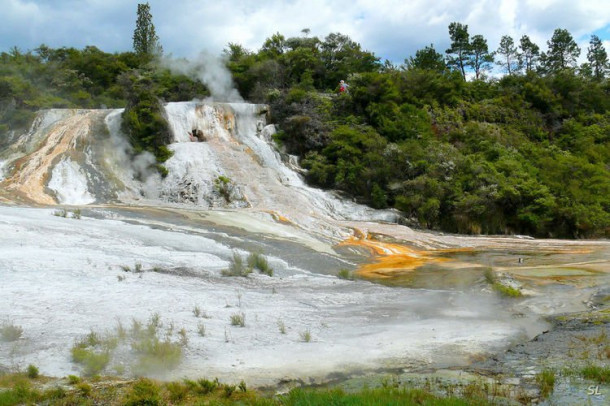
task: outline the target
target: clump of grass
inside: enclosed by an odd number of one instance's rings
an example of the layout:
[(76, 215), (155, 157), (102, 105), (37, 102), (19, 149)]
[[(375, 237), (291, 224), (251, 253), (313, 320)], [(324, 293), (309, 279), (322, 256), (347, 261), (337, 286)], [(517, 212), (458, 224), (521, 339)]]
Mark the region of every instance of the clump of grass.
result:
[(606, 383), (610, 382), (610, 367), (605, 367), (594, 365), (589, 365), (584, 367), (580, 370), (580, 374), (583, 378), (595, 381), (599, 383)]
[[(71, 211), (66, 210), (65, 208), (61, 208), (61, 209), (56, 210), (52, 213), (54, 216), (66, 218), (70, 217), (76, 219), (81, 219), (82, 213), (80, 209), (76, 209)], [(68, 215), (71, 214), (70, 216)]]
[(205, 337), (206, 333), (206, 328), (204, 324), (202, 323), (198, 323), (198, 327), (197, 329), (198, 333), (201, 337)]
[(353, 280), (354, 279), (352, 274), (348, 269), (342, 268), (342, 270), (341, 268), (337, 274), (337, 277), (341, 279), (349, 280)]
[(89, 376), (97, 374), (104, 370), (110, 361), (110, 352), (117, 344), (111, 340), (105, 341), (100, 337), (98, 333), (91, 331), (90, 333), (75, 343), (71, 350), (72, 360), (76, 363), (81, 364), (84, 368), (84, 373)]
[(137, 361), (133, 369), (137, 376), (149, 372), (154, 372), (173, 368), (180, 363), (182, 356), (182, 346), (178, 343), (173, 342), (167, 337), (163, 340), (159, 339), (155, 334), (151, 336), (145, 336), (132, 343), (132, 348), (138, 356)]
[(146, 378), (142, 378), (135, 383), (127, 394), (122, 404), (126, 406), (155, 405), (162, 405), (161, 387), (151, 380)]
[(514, 298), (522, 296), (522, 292), (518, 289), (504, 284), (499, 282), (493, 272), (491, 268), (487, 268), (484, 272), (484, 276), (487, 283), (491, 285), (492, 289), (499, 293), (501, 295), (505, 297), (510, 297)]
[(117, 280), (120, 282), (124, 281), (126, 278), (125, 276), (121, 275), (117, 275)]
[(499, 283), (496, 283), (492, 285), (493, 289), (495, 290), (503, 296), (508, 297), (517, 298), (515, 297), (520, 297), (523, 295), (521, 291), (519, 289)]
[(193, 310), (193, 312), (194, 316), (198, 318), (201, 314), (201, 310), (199, 306), (195, 306)]
[[(162, 322), (158, 313), (153, 313), (145, 327), (140, 321), (133, 319), (131, 329), (125, 329), (119, 320), (115, 331), (102, 336), (98, 333), (93, 331), (74, 344), (71, 350), (73, 362), (83, 365), (84, 375), (90, 376), (98, 374), (106, 369), (116, 349), (120, 344), (122, 353), (127, 352), (131, 360), (129, 366), (130, 372), (137, 376), (146, 373), (160, 371), (173, 368), (179, 364), (182, 358), (182, 347), (188, 345), (188, 337), (185, 329), (181, 329), (178, 333), (178, 341), (172, 341), (173, 324), (166, 330), (164, 339), (159, 338)], [(113, 366), (117, 374), (122, 375), (125, 371), (125, 366), (121, 364)]]
[(110, 354), (108, 350), (102, 350), (97, 353), (95, 349), (83, 348), (78, 346), (73, 347), (71, 351), (73, 361), (83, 365), (85, 375), (90, 376), (100, 373), (108, 364), (110, 360)]
[(64, 210), (63, 208), (61, 209), (55, 210), (53, 213), (54, 216), (66, 218), (68, 214), (68, 213), (65, 208)]
[(91, 395), (92, 389), (93, 389), (91, 385), (85, 382), (80, 382), (76, 385), (76, 389), (80, 392), (81, 395), (85, 397), (89, 397)]
[(555, 383), (555, 372), (549, 369), (546, 369), (536, 375), (536, 382), (540, 389), (540, 396), (544, 399), (546, 398), (553, 392)]
[(250, 269), (256, 269), (260, 271), (260, 272), (269, 276), (273, 276), (273, 269), (269, 265), (267, 260), (262, 254), (253, 252), (249, 254), (247, 261)]
[(0, 336), (3, 341), (8, 342), (17, 341), (22, 336), (23, 332), (23, 327), (16, 325), (12, 322), (4, 322), (0, 328)]
[(168, 382), (165, 386), (169, 394), (169, 398), (172, 403), (177, 404), (185, 399), (189, 392), (189, 387), (185, 384), (178, 382)]
[(281, 334), (286, 334), (286, 327), (284, 322), (281, 319), (277, 321), (277, 325), (279, 330)]
[(233, 276), (246, 277), (253, 271), (245, 265), (242, 256), (236, 252), (233, 252), (233, 257), (229, 264), (229, 268), (221, 271), (222, 276)]
[(310, 342), (312, 338), (312, 337), (311, 333), (309, 329), (306, 330), (300, 333), (301, 340), (304, 342)]
[(242, 313), (235, 313), (230, 316), (230, 321), (233, 326), (245, 327), (245, 315), (242, 311)]
[(179, 338), (179, 343), (184, 347), (186, 347), (188, 344), (188, 337), (187, 332), (185, 328), (181, 328), (178, 332)]
[(222, 386), (224, 391), (225, 397), (230, 398), (237, 388), (236, 385), (233, 385), (225, 384)]
[(68, 382), (68, 384), (73, 385), (77, 384), (81, 382), (81, 378), (79, 376), (73, 375), (69, 375), (67, 376)]

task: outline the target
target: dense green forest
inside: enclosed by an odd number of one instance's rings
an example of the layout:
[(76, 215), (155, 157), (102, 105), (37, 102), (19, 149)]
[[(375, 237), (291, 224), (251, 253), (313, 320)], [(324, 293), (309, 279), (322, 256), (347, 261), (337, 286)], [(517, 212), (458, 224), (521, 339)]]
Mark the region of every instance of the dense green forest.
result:
[[(567, 30), (556, 29), (544, 52), (525, 35), (518, 42), (505, 35), (497, 51), (490, 51), (483, 35), (469, 35), (467, 26), (453, 22), (448, 29), (452, 46), (441, 54), (431, 45), (408, 57), (400, 67), (384, 62), (345, 35), (333, 32), (324, 38), (310, 37), (306, 28), (300, 37), (286, 38), (278, 32), (267, 39), (256, 53), (230, 42), (222, 54), (240, 92), (250, 102), (270, 104), (271, 120), (278, 125), (277, 143), (288, 152), (299, 155), (310, 185), (342, 190), (359, 201), (377, 208), (394, 207), (422, 227), (458, 233), (527, 234), (542, 237), (585, 238), (610, 236), (610, 87), (607, 54), (598, 37), (592, 36), (585, 65), (576, 66), (580, 50)], [(135, 52), (108, 54), (91, 45), (83, 49), (41, 47), (24, 53), (16, 48), (0, 54), (0, 147), (28, 126), (38, 108), (75, 108), (126, 107), (124, 128), (136, 151), (152, 151), (160, 164), (169, 157), (167, 124), (163, 122), (160, 103), (206, 97), (210, 93), (203, 84), (186, 76), (173, 74), (159, 63), (162, 52), (154, 33), (151, 42), (134, 43)], [(348, 81), (348, 92), (337, 92), (340, 79)], [(493, 64), (505, 74), (490, 75)]]

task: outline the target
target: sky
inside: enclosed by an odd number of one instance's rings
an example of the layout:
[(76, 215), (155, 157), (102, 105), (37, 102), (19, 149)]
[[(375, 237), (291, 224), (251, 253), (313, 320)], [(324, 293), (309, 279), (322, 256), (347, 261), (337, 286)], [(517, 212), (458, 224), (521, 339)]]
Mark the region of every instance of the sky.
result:
[[(496, 49), (503, 34), (512, 36), (516, 44), (524, 33), (544, 51), (556, 28), (568, 29), (582, 50), (580, 61), (585, 61), (591, 35), (598, 35), (604, 42), (606, 50), (610, 53), (610, 0), (334, 0), (149, 0), (154, 25), (166, 55), (191, 58), (203, 52), (220, 55), (229, 42), (238, 43), (252, 51), (259, 50), (265, 39), (278, 32), (287, 37), (302, 36), (305, 28), (310, 30), (309, 36), (325, 37), (330, 33), (341, 32), (381, 58), (399, 64), (418, 50), (431, 44), (442, 54), (450, 45), (448, 26), (451, 22), (467, 23), (470, 35), (482, 34), (487, 40), (491, 52)], [(144, 0), (0, 0), (0, 52), (5, 52), (16, 46), (22, 51), (33, 50), (43, 43), (53, 48), (95, 46), (106, 52), (131, 51), (137, 7)]]

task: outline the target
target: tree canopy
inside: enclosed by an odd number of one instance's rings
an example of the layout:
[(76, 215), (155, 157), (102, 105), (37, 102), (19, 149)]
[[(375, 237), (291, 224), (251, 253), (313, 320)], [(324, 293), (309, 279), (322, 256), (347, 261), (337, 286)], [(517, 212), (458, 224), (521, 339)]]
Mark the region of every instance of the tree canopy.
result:
[[(414, 226), (460, 233), (523, 234), (569, 238), (610, 237), (610, 86), (606, 51), (598, 38), (592, 36), (585, 65), (576, 67), (577, 48), (568, 32), (557, 29), (543, 54), (527, 35), (521, 36), (518, 49), (510, 37), (504, 36), (495, 56), (507, 75), (491, 79), (482, 74), (489, 65), (491, 54), (482, 35), (469, 36), (467, 25), (452, 23), (449, 30), (452, 44), (443, 57), (431, 44), (406, 59), (403, 68), (380, 63), (379, 58), (344, 34), (332, 33), (320, 39), (304, 29), (301, 36), (288, 37), (276, 32), (263, 43), (259, 51), (251, 51), (236, 43), (228, 43), (223, 55), (240, 93), (249, 101), (270, 105), (270, 117), (278, 129), (275, 139), (284, 151), (299, 156), (308, 182), (319, 187), (339, 189), (360, 202), (379, 208), (394, 207)], [(0, 54), (0, 146), (27, 127), (38, 109), (60, 107), (126, 107), (123, 125), (135, 150), (155, 153), (159, 165), (169, 156), (166, 146), (169, 139), (162, 112), (162, 102), (206, 97), (210, 93), (200, 81), (173, 74), (144, 52), (105, 53), (92, 45), (81, 49), (41, 47), (27, 53), (15, 48)], [(349, 92), (338, 94), (336, 86), (341, 78), (349, 83)]]

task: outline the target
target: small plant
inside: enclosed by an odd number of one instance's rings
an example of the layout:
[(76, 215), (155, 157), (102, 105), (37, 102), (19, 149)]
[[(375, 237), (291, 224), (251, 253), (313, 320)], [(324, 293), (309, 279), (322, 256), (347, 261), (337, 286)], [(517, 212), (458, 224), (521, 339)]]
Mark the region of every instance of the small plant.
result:
[(244, 393), (247, 392), (247, 387), (245, 381), (241, 380), (238, 386), (238, 387), (240, 391)]
[(484, 277), (486, 282), (491, 285), (492, 289), (499, 293), (501, 295), (507, 297), (511, 297), (513, 298), (522, 296), (522, 292), (518, 289), (504, 284), (499, 282), (493, 272), (491, 268), (486, 268), (484, 272)]
[(337, 274), (337, 277), (341, 279), (349, 280), (353, 280), (353, 276), (349, 270), (344, 268), (341, 268)]
[(508, 297), (517, 298), (515, 297), (520, 297), (523, 295), (521, 291), (519, 289), (496, 282), (492, 286), (494, 290), (495, 290), (503, 296)]
[(201, 337), (205, 337), (206, 333), (206, 329), (204, 324), (202, 323), (198, 323), (198, 333)]
[(273, 269), (269, 265), (267, 260), (262, 254), (253, 252), (249, 254), (247, 261), (250, 269), (258, 269), (260, 272), (269, 276), (273, 276)]
[(162, 405), (161, 391), (159, 386), (151, 380), (146, 378), (142, 378), (133, 385), (130, 391), (127, 395), (127, 397), (122, 404), (126, 406), (153, 405)]
[(194, 316), (198, 318), (201, 314), (201, 308), (200, 310), (199, 306), (195, 306), (193, 310), (193, 312)]
[(233, 256), (231, 262), (230, 260), (229, 268), (221, 271), (222, 276), (235, 276), (246, 277), (253, 271), (246, 267), (242, 258), (237, 252), (233, 252)]
[(279, 330), (281, 334), (286, 334), (286, 327), (284, 322), (281, 319), (277, 321), (277, 325)]
[(76, 209), (72, 211), (72, 218), (77, 219), (81, 219), (81, 214), (82, 214), (80, 209)]
[(244, 327), (245, 327), (245, 314), (243, 313), (235, 313), (230, 316), (231, 325), (235, 326)]
[(131, 268), (129, 266), (125, 265), (122, 265), (120, 266), (123, 271), (126, 272), (131, 272)]
[(120, 282), (124, 281), (126, 278), (125, 276), (121, 275), (117, 275), (117, 280)]
[(68, 382), (70, 385), (74, 385), (77, 384), (81, 382), (81, 378), (75, 375), (68, 375), (67, 380), (68, 378)]
[(135, 265), (134, 270), (135, 273), (142, 273), (143, 271), (143, 267), (141, 263), (137, 262)]
[(214, 391), (219, 387), (219, 382), (217, 378), (213, 381), (212, 381), (205, 379), (199, 379), (197, 382), (197, 386), (198, 387), (194, 388), (197, 392), (205, 395), (210, 393)]
[(181, 328), (178, 332), (180, 345), (184, 346), (185, 348), (188, 344), (188, 337), (187, 332), (185, 328)]
[(76, 388), (83, 397), (89, 397), (92, 391), (92, 386), (85, 382), (79, 382), (76, 386)]
[(223, 384), (224, 393), (227, 398), (230, 398), (235, 391), (236, 389), (236, 385), (231, 385), (225, 384), (224, 386)]
[(305, 342), (310, 342), (312, 338), (311, 333), (309, 329), (306, 330), (300, 333), (301, 340)]
[(227, 203), (231, 201), (231, 193), (233, 188), (231, 179), (224, 176), (220, 176), (215, 179), (214, 184), (215, 188), (221, 196), (223, 196)]
[(2, 340), (6, 342), (10, 342), (18, 340), (22, 336), (23, 332), (23, 327), (16, 325), (11, 322), (4, 322), (0, 328), (0, 336)]
[(605, 367), (593, 365), (588, 365), (580, 370), (580, 374), (583, 378), (595, 381), (599, 383), (606, 383), (610, 382), (610, 367)]
[(540, 388), (540, 394), (543, 399), (547, 398), (554, 390), (555, 380), (555, 375), (554, 371), (547, 369), (543, 370), (543, 371), (536, 375), (536, 382)]
[(26, 374), (30, 379), (34, 379), (38, 378), (39, 374), (39, 369), (35, 366), (31, 364), (27, 366)]
[(66, 210), (67, 209), (61, 209), (55, 210), (53, 213), (54, 216), (66, 218), (68, 214)]
[(169, 394), (170, 401), (175, 404), (177, 404), (186, 398), (189, 391), (189, 386), (186, 385), (179, 382), (170, 382), (166, 384), (166, 388)]

